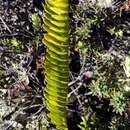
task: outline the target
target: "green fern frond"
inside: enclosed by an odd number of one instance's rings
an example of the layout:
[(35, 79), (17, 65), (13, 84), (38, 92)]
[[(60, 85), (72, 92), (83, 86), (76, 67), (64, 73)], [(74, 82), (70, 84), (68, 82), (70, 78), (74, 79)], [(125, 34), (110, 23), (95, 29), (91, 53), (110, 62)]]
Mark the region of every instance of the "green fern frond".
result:
[(66, 111), (67, 98), (68, 88), (69, 73), (68, 56), (69, 35), (68, 33), (69, 31), (69, 14), (68, 16), (69, 7), (68, 0), (46, 0), (45, 5), (45, 12), (44, 29), (48, 32), (44, 35), (43, 42), (47, 47), (47, 52), (45, 61), (44, 65), (45, 71), (45, 79), (47, 83), (47, 85), (45, 91), (45, 95), (47, 106), (47, 107), (50, 112), (48, 115), (53, 123), (55, 124), (57, 129), (60, 130), (67, 130)]

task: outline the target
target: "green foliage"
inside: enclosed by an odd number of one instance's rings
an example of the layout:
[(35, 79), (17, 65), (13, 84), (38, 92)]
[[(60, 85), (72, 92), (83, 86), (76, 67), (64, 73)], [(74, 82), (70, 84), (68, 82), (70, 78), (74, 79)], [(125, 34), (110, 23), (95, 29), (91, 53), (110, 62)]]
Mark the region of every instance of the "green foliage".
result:
[(19, 64), (20, 60), (18, 57), (21, 56), (21, 57), (23, 56), (22, 53), (23, 55), (22, 49), (23, 51), (23, 46), (21, 41), (14, 37), (10, 39), (2, 39), (0, 42), (1, 51), (0, 54), (0, 84), (2, 88), (3, 86), (11, 83), (12, 81), (10, 77), (10, 76), (12, 77), (10, 73), (11, 68), (12, 68), (17, 65)]
[(120, 30), (116, 30), (116, 27), (112, 27), (114, 28), (108, 28), (107, 32), (108, 31), (111, 35), (114, 35), (118, 38), (122, 38), (123, 36), (123, 31), (125, 30), (118, 29)]
[(85, 117), (81, 117), (82, 121), (80, 124), (81, 125), (78, 125), (81, 130), (91, 130), (91, 128), (87, 126), (88, 121), (88, 117), (87, 116)]
[(82, 120), (78, 126), (81, 130), (91, 130), (92, 127), (94, 129), (92, 130), (96, 130), (95, 125), (96, 127), (98, 120), (97, 122), (97, 118), (95, 114), (90, 107), (88, 103), (88, 100), (87, 99), (82, 103), (86, 106), (84, 112), (84, 116), (81, 117), (81, 121)]
[[(114, 124), (116, 125), (111, 126), (111, 129), (115, 130), (119, 128), (119, 124), (121, 121), (122, 115), (124, 114), (126, 107), (129, 103), (128, 99), (130, 90), (129, 71), (129, 58), (130, 48), (128, 44), (129, 40), (127, 36), (127, 33), (129, 29), (128, 21), (123, 19), (125, 16), (120, 16), (119, 12), (113, 15), (111, 10), (103, 9), (87, 0), (78, 4), (74, 13), (74, 17), (76, 21), (76, 31), (73, 33), (76, 38), (76, 45), (75, 50), (79, 51), (81, 59), (82, 59), (81, 64), (85, 64), (84, 66), (86, 70), (93, 71), (93, 78), (92, 82), (88, 85), (86, 91), (90, 91), (92, 93), (91, 97), (88, 96), (90, 99), (94, 97), (98, 98), (101, 103), (103, 99), (107, 99), (109, 101), (108, 108), (112, 109), (111, 113), (115, 116), (115, 119), (120, 119)], [(106, 129), (110, 129), (108, 127), (109, 123), (103, 124), (103, 122), (100, 122), (102, 117), (98, 116), (99, 112), (98, 110), (96, 117), (102, 125), (97, 128), (100, 129), (105, 129), (105, 125), (107, 125)], [(87, 127), (88, 122), (83, 121), (81, 127)], [(90, 126), (85, 129), (91, 129), (94, 127)], [(94, 112), (93, 109), (90, 113)], [(100, 108), (101, 110), (104, 108)]]
[(3, 46), (8, 48), (8, 52), (9, 50), (14, 52), (15, 54), (15, 52), (18, 53), (22, 53), (23, 45), (19, 39), (18, 41), (18, 39), (14, 37), (10, 39), (5, 39), (1, 40), (1, 43)]
[(66, 111), (67, 98), (69, 74), (68, 55), (69, 35), (68, 36), (69, 28), (69, 15), (68, 17), (69, 5), (68, 0), (54, 0), (56, 1), (51, 0), (47, 0), (45, 6), (45, 11), (44, 28), (47, 32), (44, 36), (43, 43), (47, 46), (47, 50), (46, 59), (44, 64), (45, 72), (45, 80), (47, 84), (45, 91), (45, 95), (44, 93), (46, 99), (47, 107), (50, 112), (48, 115), (53, 123), (55, 124), (57, 129), (60, 130), (65, 130), (67, 129), (66, 116), (67, 116)]
[(38, 14), (39, 13), (35, 13), (33, 14), (32, 15), (32, 24), (35, 31), (39, 31), (41, 28), (41, 20)]
[(130, 126), (130, 120), (128, 117), (127, 121), (123, 116), (121, 117), (116, 115), (116, 116), (113, 117), (109, 125), (109, 130), (129, 130)]
[[(73, 13), (75, 14), (74, 17), (77, 23), (78, 23), (76, 27), (76, 31), (75, 31), (77, 38), (81, 38), (79, 39), (84, 41), (86, 39), (87, 41), (89, 37), (90, 38), (93, 31), (92, 27), (93, 29), (93, 27), (100, 28), (101, 23), (103, 23), (103, 22), (106, 17), (104, 13), (103, 13), (101, 8), (96, 5), (93, 5), (90, 0), (85, 0), (84, 2), (78, 5), (76, 11)], [(102, 17), (103, 16), (105, 17)]]
[(117, 92), (113, 92), (113, 94), (111, 100), (110, 105), (112, 105), (114, 109), (113, 110), (114, 112), (122, 114), (124, 112), (126, 105), (125, 99), (126, 101), (124, 94), (123, 96), (123, 92), (119, 91)]
[(118, 130), (118, 126), (119, 128), (118, 124), (120, 123), (119, 118), (115, 117), (113, 117), (111, 123), (110, 121), (109, 129), (112, 130)]

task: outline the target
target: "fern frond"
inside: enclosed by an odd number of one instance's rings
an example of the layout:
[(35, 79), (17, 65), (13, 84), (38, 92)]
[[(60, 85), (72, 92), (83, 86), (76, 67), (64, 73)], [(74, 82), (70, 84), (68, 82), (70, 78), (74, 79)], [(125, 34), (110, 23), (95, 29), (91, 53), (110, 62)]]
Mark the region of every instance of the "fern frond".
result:
[(67, 96), (68, 90), (69, 69), (68, 60), (68, 54), (69, 36), (68, 31), (69, 33), (69, 18), (68, 14), (69, 8), (68, 0), (46, 0), (45, 5), (45, 12), (44, 29), (48, 32), (44, 35), (43, 42), (47, 48), (47, 52), (45, 61), (44, 65), (45, 71), (45, 79), (47, 83), (47, 85), (45, 91), (45, 95), (47, 106), (47, 107), (50, 112), (48, 115), (53, 123), (55, 124), (57, 129), (60, 130), (67, 130), (66, 111)]

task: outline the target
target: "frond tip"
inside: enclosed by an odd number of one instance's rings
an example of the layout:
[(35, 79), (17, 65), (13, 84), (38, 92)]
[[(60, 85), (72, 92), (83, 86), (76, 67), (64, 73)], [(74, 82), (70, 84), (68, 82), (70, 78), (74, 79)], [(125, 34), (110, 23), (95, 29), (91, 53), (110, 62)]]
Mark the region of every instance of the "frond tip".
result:
[(69, 17), (68, 13), (69, 11), (69, 7), (68, 0), (46, 0), (44, 8), (45, 12), (44, 29), (48, 32), (44, 35), (43, 42), (46, 45), (47, 49), (46, 59), (44, 64), (45, 72), (45, 79), (47, 83), (47, 85), (45, 91), (45, 95), (47, 107), (50, 112), (48, 115), (53, 123), (55, 124), (57, 129), (60, 130), (67, 130), (66, 112), (66, 108), (68, 88), (69, 71), (68, 58), (69, 34), (68, 36), (69, 28)]

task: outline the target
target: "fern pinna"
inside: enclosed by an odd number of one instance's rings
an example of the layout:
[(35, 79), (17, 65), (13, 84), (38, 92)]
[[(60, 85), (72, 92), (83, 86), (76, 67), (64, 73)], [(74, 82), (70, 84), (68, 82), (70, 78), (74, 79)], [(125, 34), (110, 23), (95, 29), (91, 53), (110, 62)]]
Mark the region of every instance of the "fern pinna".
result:
[(51, 122), (55, 124), (57, 129), (60, 130), (67, 130), (66, 115), (66, 111), (67, 93), (68, 87), (67, 89), (69, 76), (68, 57), (69, 35), (68, 33), (69, 31), (69, 14), (68, 16), (69, 7), (68, 0), (46, 0), (44, 8), (45, 10), (44, 29), (48, 32), (44, 35), (43, 42), (45, 44), (47, 48), (47, 52), (45, 61), (44, 65), (45, 71), (45, 79), (47, 83), (47, 85), (45, 91), (45, 95), (47, 106), (47, 107), (50, 112), (48, 115), (50, 117), (51, 121)]

